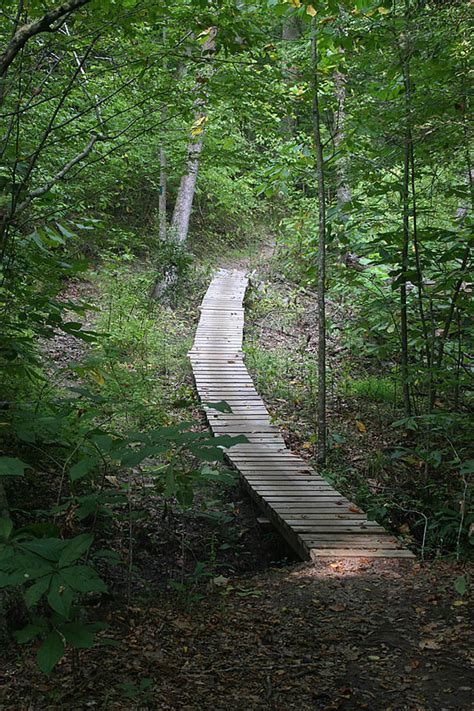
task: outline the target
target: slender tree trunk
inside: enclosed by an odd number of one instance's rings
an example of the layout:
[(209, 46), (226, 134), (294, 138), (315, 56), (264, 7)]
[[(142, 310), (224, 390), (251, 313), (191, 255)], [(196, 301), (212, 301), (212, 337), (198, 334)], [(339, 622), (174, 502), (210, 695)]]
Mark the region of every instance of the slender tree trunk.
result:
[[(335, 95), (337, 102), (337, 106), (334, 118), (334, 143), (336, 151), (340, 150), (345, 138), (345, 112), (346, 90), (346, 78), (343, 72), (337, 70), (334, 74)], [(336, 168), (337, 186), (336, 190), (337, 202), (341, 209), (351, 200), (351, 191), (348, 184), (347, 173), (347, 159), (343, 156), (339, 156)]]
[[(204, 141), (205, 122), (207, 118), (206, 113), (206, 97), (197, 99), (195, 103), (195, 127), (200, 122), (199, 132), (192, 131), (187, 150), (187, 172), (182, 176), (172, 218), (172, 228), (177, 242), (181, 244), (186, 243), (191, 213), (199, 168), (199, 163)], [(218, 29), (214, 27), (209, 29), (209, 37), (202, 47), (201, 56), (210, 61), (215, 50), (215, 39)], [(211, 67), (206, 76), (203, 75), (200, 79), (208, 80), (215, 70)], [(205, 82), (198, 81), (198, 89)]]
[[(206, 106), (206, 96), (197, 99), (194, 103), (194, 125), (191, 131), (187, 151), (186, 172), (181, 178), (171, 223), (171, 236), (166, 229), (166, 237), (173, 240), (180, 245), (184, 245), (187, 239), (199, 168), (199, 162), (204, 143), (205, 124), (207, 119), (205, 110)], [(166, 297), (177, 283), (179, 276), (175, 266), (171, 265), (166, 271), (164, 275), (159, 277), (153, 287), (150, 294), (152, 298), (161, 298)], [(207, 60), (205, 64), (209, 68), (202, 73), (196, 86), (196, 91), (201, 91), (202, 87), (214, 73), (214, 68), (208, 66), (208, 62), (212, 59), (215, 49), (216, 26), (209, 29), (208, 37), (201, 50), (201, 57)], [(160, 186), (164, 175), (160, 150)], [(161, 235), (163, 213), (160, 207), (160, 233)], [(163, 192), (166, 200), (166, 188)]]
[(407, 276), (409, 261), (409, 247), (410, 241), (409, 218), (409, 154), (410, 150), (409, 145), (409, 139), (405, 135), (403, 179), (403, 218), (401, 270), (400, 281), (400, 320), (401, 326), (400, 330), (401, 340), (401, 374), (404, 409), (407, 416), (411, 416), (411, 405), (409, 379), (409, 359), (408, 336), (408, 316), (407, 293)]
[[(160, 172), (159, 199), (159, 236), (162, 241), (166, 240), (167, 236), (167, 171), (166, 148), (164, 134), (163, 134), (159, 150)], [(165, 118), (166, 114), (166, 108), (163, 104), (162, 113), (162, 117)], [(164, 123), (163, 125), (163, 133), (166, 129)]]
[[(171, 224), (174, 236), (177, 242), (181, 244), (185, 243), (187, 238), (199, 167), (199, 163), (204, 141), (204, 128), (199, 136), (188, 144), (187, 168), (186, 173), (182, 176), (176, 200)], [(202, 117), (202, 114), (196, 114), (197, 118)]]
[[(409, 220), (410, 210), (410, 172), (411, 138), (409, 115), (410, 111), (410, 103), (409, 86), (405, 80), (405, 93), (404, 98), (405, 106), (404, 149), (403, 172), (402, 213), (402, 246), (400, 284), (400, 323), (401, 351), (401, 377), (404, 408), (406, 416), (410, 416), (412, 411), (409, 378), (408, 315), (407, 288), (407, 275), (409, 266), (410, 228)], [(402, 41), (400, 60), (405, 78), (409, 75), (410, 49), (410, 42), (408, 22), (409, 10), (409, 0), (405, 0), (405, 36)]]
[(167, 176), (166, 153), (163, 142), (160, 146), (159, 156), (160, 154), (160, 183), (159, 190), (160, 188), (159, 201), (159, 235), (161, 240), (166, 240), (167, 230), (166, 208), (167, 200)]
[(327, 442), (326, 409), (326, 321), (325, 298), (325, 269), (326, 227), (325, 176), (321, 133), (321, 119), (319, 101), (319, 78), (317, 32), (316, 18), (312, 18), (311, 52), (312, 56), (313, 92), (312, 112), (313, 116), (313, 132), (316, 155), (317, 185), (319, 213), (318, 262), (318, 282), (317, 286), (318, 304), (318, 460), (320, 464), (324, 464), (326, 457)]
[[(334, 145), (336, 154), (343, 147), (345, 136), (346, 110), (346, 76), (343, 68), (338, 68), (334, 73), (334, 90), (336, 101), (336, 108), (334, 116)], [(337, 160), (336, 167), (336, 179), (337, 185), (336, 189), (337, 203), (342, 213), (344, 207), (351, 199), (351, 191), (348, 182), (348, 163), (347, 159), (344, 155), (340, 155)], [(346, 13), (343, 6), (339, 4), (339, 13), (342, 21), (345, 22), (346, 18)], [(339, 47), (339, 52), (342, 58), (345, 52), (344, 48), (341, 44)], [(346, 30), (343, 25), (341, 34), (346, 35)], [(343, 222), (347, 221), (347, 216), (343, 216)]]
[[(404, 189), (407, 193), (404, 197), (404, 223), (409, 220), (410, 211), (412, 218), (412, 231), (413, 249), (415, 258), (416, 282), (418, 308), (422, 329), (426, 362), (429, 380), (429, 394), (432, 389), (432, 355), (429, 330), (424, 307), (424, 286), (422, 266), (420, 256), (418, 236), (417, 204), (414, 142), (412, 128), (412, 113), (411, 98), (412, 94), (410, 56), (410, 49), (407, 44), (402, 60), (402, 68), (404, 81), (405, 101), (405, 150), (404, 173)], [(404, 235), (404, 254), (408, 255), (410, 234), (408, 229), (408, 235)], [(408, 43), (411, 30), (409, 23), (409, 18), (407, 15), (407, 37), (406, 42)], [(404, 394), (405, 409), (407, 412), (405, 396), (409, 398), (409, 392)], [(407, 371), (408, 369), (408, 344), (406, 344), (407, 358)], [(406, 331), (405, 339), (409, 338)], [(408, 186), (406, 171), (408, 171)], [(408, 152), (408, 166), (406, 163)], [(410, 266), (406, 263), (406, 269)]]
[[(166, 147), (166, 134), (167, 104), (162, 102), (161, 107), (162, 130), (160, 147), (159, 150), (160, 172), (159, 199), (159, 236), (162, 241), (166, 240), (167, 236), (167, 170)], [(164, 46), (166, 44), (167, 32), (167, 27), (164, 26), (162, 32), (162, 40)], [(167, 58), (164, 59), (164, 69), (167, 70)]]
[[(299, 39), (300, 35), (300, 25), (299, 20), (293, 12), (289, 11), (286, 17), (284, 17), (282, 24), (282, 39), (284, 43), (288, 43), (290, 51), (293, 43)], [(283, 79), (287, 87), (291, 87), (297, 79), (298, 75), (298, 69), (291, 61), (287, 61), (285, 56), (282, 65), (282, 71)], [(296, 120), (291, 110), (285, 115), (281, 121), (280, 128), (282, 134), (288, 138), (290, 138), (294, 135), (296, 127)]]

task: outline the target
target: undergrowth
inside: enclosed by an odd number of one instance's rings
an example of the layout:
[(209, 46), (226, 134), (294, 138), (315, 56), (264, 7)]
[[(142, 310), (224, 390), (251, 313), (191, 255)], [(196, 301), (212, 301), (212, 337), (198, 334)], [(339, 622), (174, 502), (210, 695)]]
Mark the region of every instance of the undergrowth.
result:
[[(363, 508), (369, 515), (390, 529), (407, 544), (413, 546), (423, 556), (455, 555), (457, 559), (470, 557), (474, 518), (468, 481), (474, 462), (466, 458), (469, 448), (469, 416), (462, 413), (403, 416), (397, 365), (378, 360), (361, 349), (354, 349), (354, 334), (344, 328), (346, 314), (333, 299), (335, 308), (330, 310), (329, 351), (337, 354), (328, 360), (329, 452), (324, 474), (339, 490)], [(287, 440), (292, 447), (311, 454), (317, 447), (317, 397), (316, 346), (310, 316), (315, 304), (300, 291), (295, 293), (288, 282), (271, 287), (272, 273), (267, 273), (268, 281), (249, 300), (245, 352), (258, 389), (273, 410), (273, 416), (285, 429)]]

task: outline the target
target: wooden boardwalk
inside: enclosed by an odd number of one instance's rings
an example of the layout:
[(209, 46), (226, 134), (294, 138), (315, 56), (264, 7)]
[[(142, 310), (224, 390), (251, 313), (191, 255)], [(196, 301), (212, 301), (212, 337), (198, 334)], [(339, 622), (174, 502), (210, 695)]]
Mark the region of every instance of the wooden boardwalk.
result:
[[(201, 315), (193, 347), (189, 354), (198, 393), (210, 426), (214, 434), (246, 435), (248, 443), (236, 445), (226, 450), (226, 457), (240, 473), (247, 491), (267, 517), (302, 558), (335, 557), (397, 557), (410, 558), (414, 556), (379, 525), (371, 521), (353, 504), (339, 493), (300, 458), (288, 450), (278, 428), (273, 425), (265, 405), (256, 390), (244, 363), (242, 347), (244, 320), (243, 301), (248, 282), (244, 272), (220, 270), (214, 277), (201, 305)], [(227, 402), (233, 412), (221, 412), (206, 405), (223, 400)]]

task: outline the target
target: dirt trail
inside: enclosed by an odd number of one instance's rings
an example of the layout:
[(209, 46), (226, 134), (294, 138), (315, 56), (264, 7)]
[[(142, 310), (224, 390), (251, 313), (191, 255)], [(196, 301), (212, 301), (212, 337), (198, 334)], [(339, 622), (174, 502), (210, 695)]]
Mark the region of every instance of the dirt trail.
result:
[(367, 709), (371, 711), (440, 711), (444, 709), (466, 711), (472, 707), (472, 649), (469, 644), (469, 608), (466, 600), (457, 598), (452, 583), (457, 571), (451, 566), (426, 567), (394, 561), (367, 561), (361, 560), (298, 565), (253, 576), (220, 580), (210, 585), (206, 598), (190, 607), (180, 607), (167, 595), (156, 597), (152, 605), (136, 605), (120, 616), (111, 609), (112, 629), (106, 634), (115, 638), (117, 647), (83, 650), (74, 683), (70, 657), (58, 669), (53, 682), (46, 679), (35, 669), (32, 657), (7, 673), (3, 709), (44, 708), (164, 709), (198, 711), (210, 709), (297, 711)]

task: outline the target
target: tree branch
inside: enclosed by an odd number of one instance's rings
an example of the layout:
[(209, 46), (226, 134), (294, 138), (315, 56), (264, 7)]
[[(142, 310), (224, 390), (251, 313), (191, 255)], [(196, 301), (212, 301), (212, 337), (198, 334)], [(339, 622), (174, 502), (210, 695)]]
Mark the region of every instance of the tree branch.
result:
[(17, 55), (31, 38), (41, 33), (56, 31), (52, 26), (56, 21), (61, 19), (90, 2), (90, 0), (68, 0), (55, 9), (47, 11), (41, 18), (30, 23), (24, 25), (17, 29), (4, 51), (0, 55), (0, 79), (4, 78), (10, 66)]
[(21, 212), (32, 203), (33, 200), (45, 194), (57, 183), (62, 180), (71, 169), (78, 163), (88, 156), (97, 141), (108, 140), (107, 136), (99, 134), (93, 134), (85, 148), (78, 154), (64, 165), (59, 172), (50, 179), (47, 183), (31, 192), (23, 202), (18, 205), (15, 213), (17, 214)]

